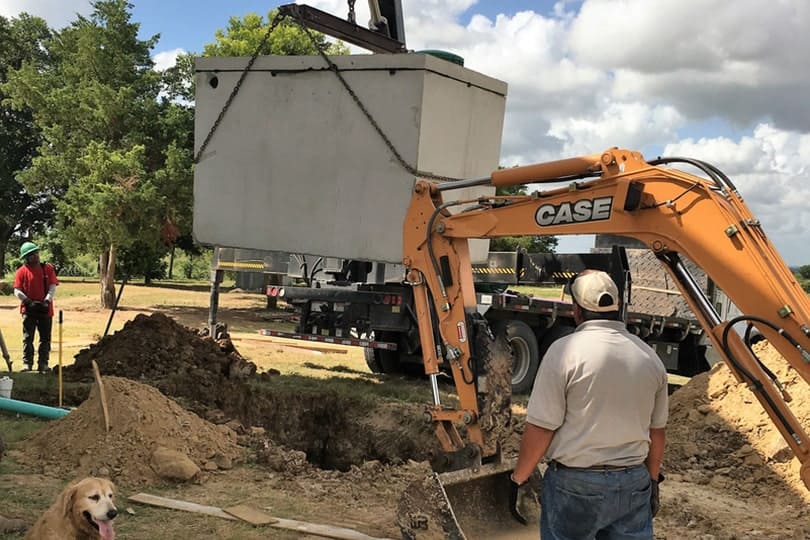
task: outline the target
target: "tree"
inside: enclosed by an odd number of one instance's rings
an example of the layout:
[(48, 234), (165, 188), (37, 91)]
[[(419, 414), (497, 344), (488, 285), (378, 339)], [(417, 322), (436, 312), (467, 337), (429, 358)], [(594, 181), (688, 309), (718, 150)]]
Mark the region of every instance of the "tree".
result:
[(27, 191), (19, 181), (20, 172), (30, 166), (40, 143), (40, 134), (33, 120), (32, 111), (28, 107), (15, 108), (3, 101), (5, 97), (3, 87), (9, 71), (18, 69), (25, 63), (43, 67), (49, 60), (44, 45), (51, 35), (44, 20), (23, 14), (18, 18), (10, 20), (0, 16), (0, 152), (3, 156), (0, 160), (0, 269), (5, 269), (5, 253), (13, 236), (23, 234), (29, 237), (35, 232), (41, 232), (52, 219), (53, 207), (47, 194)]
[(73, 252), (96, 251), (99, 255), (99, 273), (102, 306), (110, 308), (115, 300), (114, 282), (117, 251), (137, 245), (154, 249), (176, 236), (174, 221), (190, 207), (190, 194), (179, 202), (167, 193), (171, 174), (183, 172), (180, 182), (189, 186), (184, 192), (190, 193), (191, 112), (186, 107), (158, 97), (163, 87), (160, 73), (155, 72), (150, 55), (159, 35), (143, 40), (138, 38), (139, 24), (131, 22), (131, 5), (124, 0), (99, 0), (92, 3), (93, 12), (89, 19), (81, 16), (45, 44), (47, 54), (59, 60), (43, 68), (27, 62), (9, 74), (6, 90), (15, 109), (32, 109), (35, 124), (42, 130), (42, 144), (30, 167), (19, 176), (28, 190), (46, 190), (57, 198), (57, 222), (65, 248)]
[[(553, 236), (509, 236), (492, 239), (490, 242), (490, 251), (515, 251), (519, 248), (529, 253), (554, 252), (558, 244), (558, 239)], [(517, 186), (509, 186), (497, 188), (496, 195), (525, 195), (527, 190), (526, 185), (519, 185)]]
[[(264, 38), (278, 11), (272, 10), (268, 13), (266, 21), (261, 15), (250, 13), (241, 17), (230, 17), (227, 28), (215, 30), (214, 41), (205, 45), (202, 53), (203, 57), (224, 56), (251, 56), (258, 51), (259, 55), (316, 55), (321, 48), (329, 55), (349, 54), (349, 48), (340, 41), (330, 43), (323, 33), (312, 31), (308, 32), (312, 39), (294, 22), (286, 19), (279, 24), (263, 43)], [(178, 99), (190, 102), (194, 100), (194, 64), (195, 52), (177, 56), (176, 65), (166, 70), (164, 79), (167, 94), (173, 99)]]
[[(255, 13), (230, 18), (227, 28), (216, 30), (213, 42), (206, 44), (202, 56), (251, 56), (256, 53), (263, 55), (315, 55), (322, 48), (328, 55), (349, 54), (348, 46), (339, 41), (330, 44), (323, 33), (310, 31), (308, 36), (295, 22), (285, 19), (267, 37), (267, 32), (277, 15), (277, 10), (270, 10), (266, 19)], [(190, 255), (200, 255), (199, 248), (189, 241), (191, 235), (192, 195), (191, 190), (192, 180), (191, 157), (193, 141), (189, 139), (182, 144), (170, 147), (167, 153), (166, 166), (162, 175), (158, 175), (159, 181), (165, 182), (164, 191), (169, 194), (173, 185), (176, 192), (169, 196), (178, 201), (188, 201), (187, 212), (178, 212), (173, 223), (177, 227), (178, 239), (172, 246), (177, 246)], [(176, 64), (163, 73), (164, 93), (171, 102), (190, 103), (194, 101), (194, 52), (178, 56)], [(188, 120), (184, 115), (177, 114), (177, 124)], [(174, 124), (170, 116), (165, 116), (167, 124)], [(175, 181), (180, 177), (187, 178), (187, 182)], [(193, 133), (193, 125), (189, 125), (189, 134)]]
[(800, 277), (804, 279), (810, 279), (810, 265), (803, 265), (798, 268), (797, 272)]
[[(248, 14), (243, 17), (230, 17), (228, 28), (224, 30), (218, 29), (215, 33), (215, 41), (204, 46), (203, 56), (252, 56), (261, 43), (271, 23), (277, 15), (277, 10), (273, 10), (268, 13), (267, 21), (255, 13)], [(263, 55), (316, 55), (321, 48), (329, 55), (348, 54), (348, 47), (341, 42), (329, 43), (323, 33), (310, 31), (313, 40), (293, 21), (285, 19), (276, 28), (258, 52)]]

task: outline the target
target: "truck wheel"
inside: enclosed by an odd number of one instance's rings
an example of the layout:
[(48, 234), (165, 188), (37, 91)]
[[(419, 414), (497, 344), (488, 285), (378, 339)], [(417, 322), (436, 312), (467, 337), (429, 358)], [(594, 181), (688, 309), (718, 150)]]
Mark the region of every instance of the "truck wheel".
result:
[(493, 322), (493, 332), (505, 336), (512, 352), (512, 392), (516, 394), (529, 392), (532, 388), (536, 372), (540, 362), (538, 342), (533, 330), (525, 322), (518, 320), (510, 320)]
[(364, 350), (365, 360), (370, 370), (374, 373), (387, 373), (385, 374), (397, 373), (399, 364), (396, 350), (392, 351), (380, 349), (366, 348)]
[[(374, 348), (364, 348), (364, 356), (368, 367), (374, 373), (380, 373), (391, 374), (401, 372), (398, 351)], [(383, 341), (398, 342), (396, 333), (392, 335), (380, 333), (380, 337), (374, 338)]]

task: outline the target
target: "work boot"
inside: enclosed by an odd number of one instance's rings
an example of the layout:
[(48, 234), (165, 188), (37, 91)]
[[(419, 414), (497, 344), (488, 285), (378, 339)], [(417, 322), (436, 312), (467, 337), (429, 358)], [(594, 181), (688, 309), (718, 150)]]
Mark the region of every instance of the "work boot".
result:
[(28, 363), (24, 363), (22, 368), (21, 371), (22, 372), (29, 372), (33, 371), (32, 364)]

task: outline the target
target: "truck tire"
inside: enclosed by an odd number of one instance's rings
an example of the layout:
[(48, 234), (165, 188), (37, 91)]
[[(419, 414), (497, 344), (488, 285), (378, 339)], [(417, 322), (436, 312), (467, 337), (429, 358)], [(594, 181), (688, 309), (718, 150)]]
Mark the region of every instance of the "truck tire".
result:
[[(374, 373), (394, 374), (401, 372), (400, 368), (399, 355), (398, 351), (374, 348), (364, 348), (364, 356), (368, 367)], [(374, 338), (382, 341), (398, 342), (397, 334), (380, 333), (379, 337)]]
[(533, 330), (525, 322), (518, 320), (508, 320), (493, 322), (492, 329), (495, 334), (505, 336), (512, 352), (512, 393), (517, 394), (527, 393), (531, 390), (540, 361), (538, 341)]

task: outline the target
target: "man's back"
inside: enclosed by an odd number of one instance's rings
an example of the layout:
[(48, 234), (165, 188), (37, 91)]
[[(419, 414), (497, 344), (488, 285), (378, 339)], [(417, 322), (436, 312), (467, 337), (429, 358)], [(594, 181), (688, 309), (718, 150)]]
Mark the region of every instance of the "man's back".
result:
[(628, 333), (622, 321), (594, 320), (581, 323), (576, 332), (557, 341), (550, 347), (541, 364), (527, 412), (528, 422), (557, 431), (545, 457), (572, 467), (590, 467), (596, 465), (634, 465), (643, 463), (648, 451), (650, 427), (664, 427), (667, 417), (667, 384), (665, 368), (653, 350), (637, 337)]

